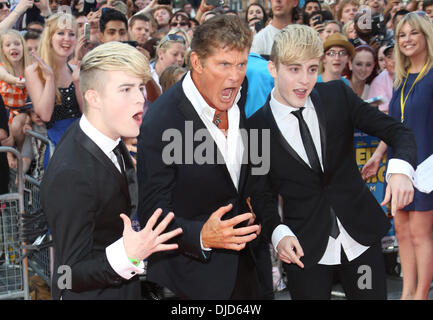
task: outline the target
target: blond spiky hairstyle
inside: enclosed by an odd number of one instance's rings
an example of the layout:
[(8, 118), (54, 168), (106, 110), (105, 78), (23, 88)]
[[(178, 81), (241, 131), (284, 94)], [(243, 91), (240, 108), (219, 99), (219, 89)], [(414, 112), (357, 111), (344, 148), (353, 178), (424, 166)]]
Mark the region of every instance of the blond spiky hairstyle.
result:
[(279, 63), (286, 64), (290, 64), (296, 62), (315, 58), (319, 58), (323, 56), (323, 43), (317, 31), (310, 27), (305, 25), (293, 24), (294, 25), (289, 25), (282, 29), (275, 37), (271, 52), (270, 59), (278, 68)]
[(123, 71), (133, 76), (143, 80), (144, 84), (152, 78), (148, 59), (135, 48), (127, 44), (115, 41), (100, 45), (86, 54), (82, 60), (80, 67), (80, 92), (84, 95), (86, 91), (91, 89), (101, 91), (104, 80), (104, 75), (102, 71)]

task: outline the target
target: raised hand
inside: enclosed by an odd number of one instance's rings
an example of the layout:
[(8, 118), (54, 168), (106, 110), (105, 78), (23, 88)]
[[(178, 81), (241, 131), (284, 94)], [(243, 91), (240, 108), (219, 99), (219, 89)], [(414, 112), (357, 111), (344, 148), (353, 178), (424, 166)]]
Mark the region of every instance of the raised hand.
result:
[(34, 3), (34, 1), (32, 0), (20, 0), (16, 6), (15, 11), (16, 9), (19, 14), (19, 15), (23, 14), (26, 10), (33, 7)]
[(40, 67), (44, 78), (46, 79), (50, 78), (54, 79), (54, 73), (51, 67), (46, 64), (36, 53), (32, 53), (32, 56), (36, 62), (37, 63), (33, 65), (35, 69), (37, 65), (38, 66)]
[(299, 259), (304, 256), (303, 250), (297, 238), (292, 236), (286, 236), (280, 240), (277, 246), (277, 250), (279, 258), (284, 262), (289, 264), (294, 263), (298, 265), (299, 267), (304, 268), (303, 263)]
[(254, 240), (257, 236), (256, 232), (257, 232), (259, 228), (258, 224), (240, 228), (235, 228), (233, 227), (244, 221), (246, 221), (252, 218), (252, 213), (245, 213), (227, 220), (220, 220), (224, 215), (232, 209), (232, 204), (221, 207), (212, 214), (203, 226), (201, 234), (203, 246), (207, 248), (221, 248), (238, 251), (242, 250), (245, 246), (247, 242)]
[(140, 261), (145, 259), (155, 252), (173, 250), (178, 248), (178, 244), (163, 244), (172, 238), (177, 236), (182, 233), (182, 229), (178, 228), (172, 231), (166, 233), (162, 233), (173, 219), (174, 215), (172, 212), (168, 213), (164, 219), (155, 227), (157, 221), (162, 213), (162, 209), (157, 209), (147, 222), (145, 228), (138, 232), (132, 229), (131, 220), (124, 214), (120, 215), (124, 223), (123, 238), (125, 250), (128, 258), (140, 260)]

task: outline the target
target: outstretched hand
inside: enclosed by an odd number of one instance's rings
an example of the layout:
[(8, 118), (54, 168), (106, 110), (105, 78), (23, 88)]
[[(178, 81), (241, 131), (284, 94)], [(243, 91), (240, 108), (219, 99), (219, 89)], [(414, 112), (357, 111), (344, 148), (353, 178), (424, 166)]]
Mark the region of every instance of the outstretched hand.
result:
[(165, 242), (182, 233), (182, 229), (178, 228), (172, 231), (166, 233), (162, 233), (175, 216), (172, 212), (168, 213), (164, 219), (156, 226), (156, 223), (162, 213), (162, 209), (157, 209), (150, 218), (143, 229), (141, 231), (137, 232), (132, 228), (131, 221), (124, 213), (120, 215), (124, 224), (123, 237), (124, 245), (128, 258), (140, 260), (140, 261), (145, 259), (155, 252), (173, 250), (178, 248), (178, 244), (164, 244)]
[(252, 241), (257, 237), (258, 225), (252, 225), (240, 228), (233, 228), (237, 225), (252, 218), (252, 213), (245, 213), (227, 220), (221, 220), (226, 213), (232, 210), (232, 204), (220, 207), (219, 209), (212, 213), (209, 218), (203, 226), (201, 234), (203, 246), (207, 248), (221, 248), (238, 251), (242, 250), (245, 247), (246, 243)]

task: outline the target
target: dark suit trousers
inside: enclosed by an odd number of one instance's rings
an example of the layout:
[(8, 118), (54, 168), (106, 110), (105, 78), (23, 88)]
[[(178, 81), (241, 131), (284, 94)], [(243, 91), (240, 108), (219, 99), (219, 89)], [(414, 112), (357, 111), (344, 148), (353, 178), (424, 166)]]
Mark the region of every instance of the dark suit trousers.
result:
[(239, 256), (238, 267), (235, 286), (230, 299), (233, 300), (254, 300), (261, 299), (259, 292), (260, 291), (258, 278), (257, 271), (256, 267), (251, 255), (249, 248), (245, 248), (240, 252)]
[(292, 271), (286, 270), (288, 282), (288, 288), (293, 300), (306, 300), (310, 299), (319, 300), (329, 300), (331, 297), (331, 292), (334, 281), (334, 275), (338, 276), (346, 295), (346, 299), (361, 300), (386, 300), (387, 296), (385, 267), (381, 244), (378, 243), (372, 246), (357, 258), (349, 262), (342, 248), (342, 260), (340, 265), (323, 265), (317, 264), (305, 270), (300, 270)]

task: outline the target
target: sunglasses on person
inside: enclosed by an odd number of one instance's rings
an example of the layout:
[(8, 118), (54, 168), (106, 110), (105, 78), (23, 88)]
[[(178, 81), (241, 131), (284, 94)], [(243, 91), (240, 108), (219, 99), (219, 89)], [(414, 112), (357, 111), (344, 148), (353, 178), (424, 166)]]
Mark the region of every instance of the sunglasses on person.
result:
[(176, 34), (169, 34), (163, 38), (160, 43), (162, 44), (168, 41), (173, 41), (180, 42), (184, 44), (185, 44), (185, 39), (183, 37)]
[(0, 2), (0, 10), (4, 8), (5, 7), (9, 8), (9, 10), (11, 6), (9, 2)]
[(182, 26), (180, 27), (188, 26), (188, 22), (172, 22), (170, 25), (170, 27), (175, 27)]
[(338, 55), (340, 57), (344, 57), (348, 55), (347, 51), (343, 50), (344, 51), (335, 51), (331, 50), (324, 53), (329, 57), (333, 57)]

